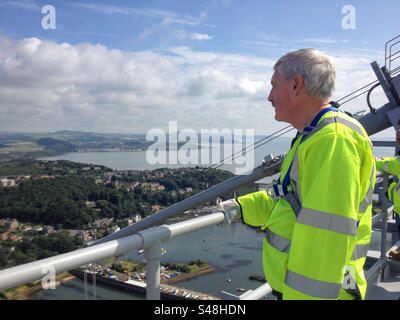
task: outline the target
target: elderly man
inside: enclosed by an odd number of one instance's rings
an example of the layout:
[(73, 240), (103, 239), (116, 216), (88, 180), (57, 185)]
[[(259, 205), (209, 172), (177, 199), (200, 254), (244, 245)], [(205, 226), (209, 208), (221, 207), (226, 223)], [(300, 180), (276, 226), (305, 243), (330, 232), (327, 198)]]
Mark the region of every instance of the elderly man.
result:
[(266, 279), (278, 297), (285, 299), (364, 299), (367, 285), (363, 270), (371, 234), (372, 193), (375, 182), (375, 165), (370, 141), (363, 127), (354, 119), (341, 112), (329, 103), (335, 82), (335, 68), (330, 59), (316, 49), (301, 49), (287, 54), (280, 58), (274, 67), (274, 73), (271, 80), (272, 88), (268, 98), (275, 109), (275, 120), (291, 123), (299, 131), (281, 167), (281, 175), (273, 191), (260, 191), (221, 203), (218, 208), (224, 212), (229, 222), (232, 215), (241, 213), (244, 223), (254, 226), (261, 226), (265, 234), (263, 249), (263, 265)]

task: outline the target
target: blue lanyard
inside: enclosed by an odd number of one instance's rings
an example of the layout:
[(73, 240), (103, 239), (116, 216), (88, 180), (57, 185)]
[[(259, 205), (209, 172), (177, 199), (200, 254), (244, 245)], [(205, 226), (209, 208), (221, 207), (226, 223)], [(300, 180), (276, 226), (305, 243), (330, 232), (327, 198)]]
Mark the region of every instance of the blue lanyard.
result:
[[(304, 128), (303, 132), (303, 136), (300, 143), (299, 143), (300, 145), (309, 132), (313, 130), (318, 123), (320, 119), (321, 119), (323, 115), (330, 111), (335, 111), (337, 113), (338, 109), (334, 107), (329, 107), (320, 111), (310, 124), (310, 125)], [(290, 174), (293, 162), (293, 158), (292, 161), (288, 170), (284, 178), (282, 185), (282, 187), (284, 195), (285, 195), (289, 192), (287, 190), (290, 183)], [(296, 137), (300, 136), (300, 132), (298, 131), (296, 135)]]

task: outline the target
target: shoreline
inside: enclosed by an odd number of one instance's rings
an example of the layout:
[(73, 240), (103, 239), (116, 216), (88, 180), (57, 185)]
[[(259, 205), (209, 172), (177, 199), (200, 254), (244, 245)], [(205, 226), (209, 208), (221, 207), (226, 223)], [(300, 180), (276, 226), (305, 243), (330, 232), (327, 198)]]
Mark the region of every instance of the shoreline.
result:
[(174, 284), (192, 279), (206, 274), (211, 273), (217, 270), (215, 267), (209, 265), (209, 267), (197, 271), (191, 272), (187, 274), (184, 273), (177, 276), (169, 279), (167, 280), (161, 280), (161, 283), (164, 284), (171, 285), (169, 284)]
[[(160, 296), (161, 300), (220, 300), (219, 298), (206, 293), (203, 293), (184, 288), (177, 287), (172, 285), (161, 282), (160, 285)], [(129, 292), (142, 295), (146, 295), (146, 283), (133, 280), (122, 281), (98, 275), (96, 275), (96, 282), (97, 282), (110, 287), (127, 292)], [(83, 280), (85, 271), (75, 269), (70, 271), (73, 274), (79, 279)], [(89, 272), (85, 274), (88, 281), (92, 282), (93, 278), (93, 274)]]
[[(40, 280), (34, 283), (40, 283), (30, 287), (24, 285), (7, 290), (2, 292), (5, 296), (5, 300), (36, 300), (30, 296), (34, 294), (47, 289), (44, 289), (42, 285)], [(69, 281), (76, 279), (76, 276), (71, 275), (69, 272), (64, 273), (63, 272), (55, 283), (56, 287), (62, 285), (67, 285)]]
[[(170, 300), (180, 300), (184, 299), (195, 300), (219, 300), (219, 298), (207, 293), (199, 292), (181, 287), (176, 284), (211, 273), (217, 270), (217, 268), (207, 264), (206, 266), (198, 270), (185, 273), (181, 273), (173, 277), (165, 278), (161, 271), (160, 278), (160, 291), (161, 299)], [(101, 274), (96, 272), (96, 281), (106, 286), (118, 289), (124, 291), (142, 295), (146, 295), (146, 284), (145, 280), (137, 280), (130, 277), (130, 273), (118, 272), (112, 269), (112, 276)], [(73, 275), (82, 280), (85, 278), (92, 283), (93, 279), (93, 273), (82, 269), (75, 269), (68, 271)], [(131, 268), (133, 266), (128, 264), (127, 268)], [(132, 263), (132, 261), (125, 261), (125, 263)], [(107, 268), (104, 264), (103, 268)], [(140, 271), (145, 273), (145, 270)], [(104, 269), (100, 271), (103, 273)]]
[[(160, 285), (163, 287), (160, 293), (162, 298), (169, 300), (171, 299), (176, 300), (186, 299), (190, 300), (199, 299), (192, 297), (197, 296), (201, 299), (214, 300), (218, 300), (219, 298), (206, 293), (199, 292), (184, 288), (178, 287), (175, 284), (185, 281), (207, 274), (211, 273), (217, 270), (215, 267), (209, 265), (208, 267), (200, 270), (188, 273), (184, 273), (169, 279), (161, 279)], [(30, 287), (23, 285), (3, 292), (6, 300), (42, 300), (38, 297), (33, 297), (33, 295), (45, 290), (51, 290), (49, 289), (44, 289), (40, 281), (36, 281), (35, 285)], [(145, 295), (146, 293), (146, 283), (132, 280), (125, 281), (121, 281), (104, 277), (97, 275), (96, 278), (102, 284), (125, 291)], [(61, 285), (67, 287), (71, 286), (68, 282), (75, 279), (83, 280), (83, 271), (75, 269), (64, 273), (60, 274), (55, 283), (56, 288)], [(186, 297), (172, 293), (174, 292), (188, 293), (192, 296)], [(91, 282), (92, 278), (90, 272), (88, 275), (87, 280)]]

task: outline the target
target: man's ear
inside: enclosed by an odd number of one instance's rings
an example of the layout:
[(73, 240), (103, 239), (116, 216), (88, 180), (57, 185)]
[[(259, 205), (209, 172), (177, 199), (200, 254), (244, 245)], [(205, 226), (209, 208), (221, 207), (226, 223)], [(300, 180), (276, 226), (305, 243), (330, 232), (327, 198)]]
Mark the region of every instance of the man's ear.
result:
[(296, 95), (300, 92), (304, 85), (304, 81), (301, 75), (297, 74), (293, 77), (293, 83), (292, 92)]

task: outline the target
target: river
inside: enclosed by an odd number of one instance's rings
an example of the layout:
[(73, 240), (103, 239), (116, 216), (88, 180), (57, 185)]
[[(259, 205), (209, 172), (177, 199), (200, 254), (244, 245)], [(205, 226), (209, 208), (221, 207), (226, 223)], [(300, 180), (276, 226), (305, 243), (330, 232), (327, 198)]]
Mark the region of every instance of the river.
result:
[[(219, 297), (221, 290), (240, 295), (235, 288), (253, 289), (258, 287), (261, 283), (247, 278), (252, 274), (263, 275), (262, 262), (262, 248), (263, 234), (256, 231), (240, 223), (236, 223), (230, 226), (223, 228), (216, 226), (209, 227), (186, 235), (181, 236), (163, 244), (163, 247), (167, 249), (167, 253), (161, 257), (161, 262), (187, 262), (201, 258), (218, 269), (217, 271), (183, 282), (179, 282), (176, 286), (206, 293)], [(58, 160), (63, 159), (78, 162), (104, 165), (114, 169), (124, 170), (125, 169), (150, 170), (162, 167), (176, 168), (185, 166), (181, 164), (167, 165), (150, 165), (146, 160), (146, 152), (88, 152), (86, 153), (70, 153), (59, 156), (44, 158), (48, 160)], [(45, 299), (83, 299), (83, 281), (77, 279), (69, 282), (70, 286), (59, 285), (55, 290), (44, 290), (36, 294), (34, 298)], [(258, 166), (266, 154), (278, 154), (286, 152), (290, 146), (291, 138), (282, 137), (255, 150), (254, 155), (254, 166)], [(145, 297), (131, 294), (97, 284), (96, 291), (96, 299), (124, 300), (129, 299), (143, 299)], [(375, 148), (375, 156), (391, 156), (394, 150), (390, 148)], [(129, 258), (138, 261), (143, 260), (145, 256), (133, 252), (123, 255), (122, 259)], [(223, 165), (220, 169), (235, 171), (235, 164)], [(88, 283), (88, 299), (95, 299), (92, 295), (92, 285)], [(226, 282), (229, 277), (232, 282)]]

